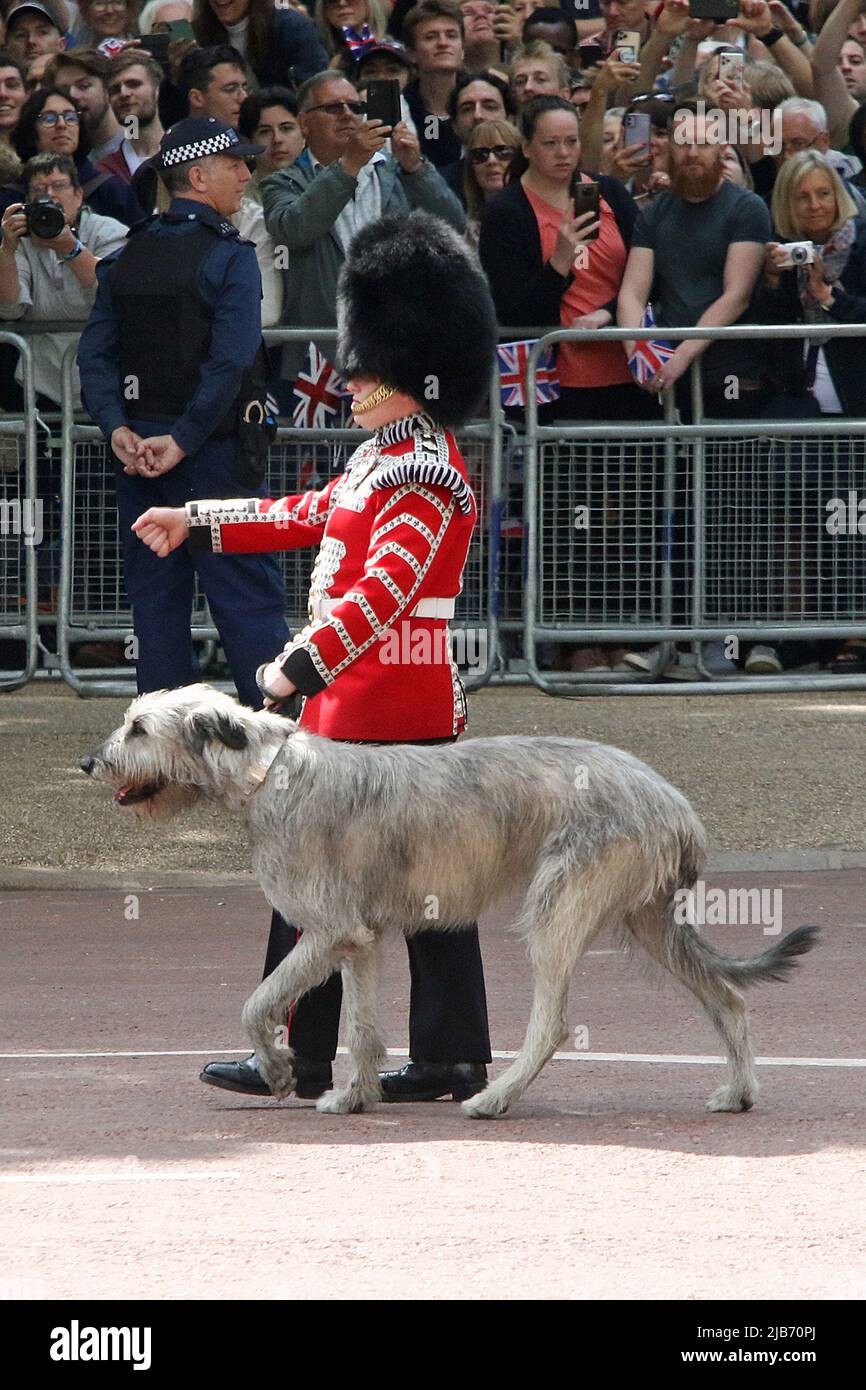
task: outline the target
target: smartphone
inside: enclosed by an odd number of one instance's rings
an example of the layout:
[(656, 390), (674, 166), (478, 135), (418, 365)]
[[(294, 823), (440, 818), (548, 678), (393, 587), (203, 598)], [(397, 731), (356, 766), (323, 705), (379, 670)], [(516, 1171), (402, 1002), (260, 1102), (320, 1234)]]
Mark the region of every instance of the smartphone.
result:
[(368, 81), (365, 94), (367, 120), (378, 120), (392, 128), (402, 120), (400, 97), (400, 82), (395, 79), (377, 79)]
[(168, 22), (167, 27), (168, 34), (172, 40), (181, 39), (195, 41), (195, 34), (193, 28), (189, 20), (177, 20)]
[(718, 74), (719, 80), (738, 86), (743, 86), (744, 78), (745, 54), (741, 51), (720, 51), (719, 56), (719, 63)]
[(739, 0), (690, 0), (689, 9), (689, 14), (692, 19), (711, 20), (721, 23), (737, 17), (739, 12)]
[(603, 46), (599, 44), (587, 44), (579, 46), (577, 50), (579, 58), (581, 69), (585, 70), (598, 64), (604, 61), (605, 54)]
[[(575, 171), (571, 186), (571, 194), (574, 204), (576, 218), (588, 212), (593, 212), (592, 222), (598, 220), (600, 208), (599, 203), (599, 183), (582, 181), (579, 171)], [(589, 241), (598, 240), (599, 231), (597, 227), (590, 235), (584, 238)]]
[(641, 31), (626, 29), (616, 29), (613, 48), (618, 52), (619, 61), (626, 63), (638, 63), (641, 41)]
[(166, 68), (168, 63), (168, 48), (170, 41), (170, 35), (166, 32), (158, 32), (147, 35), (142, 35), (139, 40), (140, 46), (158, 62)]
[(625, 112), (622, 123), (624, 147), (647, 146), (647, 159), (651, 157), (649, 152), (651, 145), (652, 122), (649, 114), (645, 112)]

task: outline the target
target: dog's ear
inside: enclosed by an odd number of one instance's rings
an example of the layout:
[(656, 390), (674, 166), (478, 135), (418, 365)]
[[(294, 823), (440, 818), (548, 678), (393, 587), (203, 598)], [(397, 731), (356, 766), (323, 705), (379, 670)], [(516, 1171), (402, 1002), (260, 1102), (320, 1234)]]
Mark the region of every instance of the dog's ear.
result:
[(215, 738), (231, 749), (242, 750), (248, 746), (248, 737), (243, 723), (223, 710), (199, 710), (191, 713), (184, 719), (183, 730), (185, 739), (198, 756), (202, 753), (207, 742)]

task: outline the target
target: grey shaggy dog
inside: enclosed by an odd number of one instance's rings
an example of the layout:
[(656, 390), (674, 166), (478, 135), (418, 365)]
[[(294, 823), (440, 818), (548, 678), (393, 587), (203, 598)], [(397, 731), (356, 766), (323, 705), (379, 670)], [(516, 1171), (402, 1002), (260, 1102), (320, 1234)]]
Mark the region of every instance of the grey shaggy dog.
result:
[(799, 928), (753, 959), (728, 959), (675, 915), (674, 894), (695, 884), (704, 860), (706, 835), (686, 799), (650, 768), (622, 750), (576, 739), (545, 737), (488, 737), (440, 747), (366, 747), (330, 742), (268, 712), (254, 712), (205, 684), (142, 695), (130, 706), (122, 726), (81, 766), (89, 775), (116, 788), (115, 802), (156, 818), (168, 818), (202, 797), (220, 801), (245, 817), (251, 840), (254, 867), (269, 903), (303, 931), (299, 944), (247, 1000), (242, 1019), (258, 1056), (260, 1070), (276, 1097), (293, 1091), (292, 1051), (284, 1044), (286, 1012), (294, 1001), (341, 969), (351, 1079), (318, 1100), (319, 1111), (343, 1113), (369, 1109), (380, 1097), (378, 1071), (384, 1052), (377, 1025), (378, 948), (388, 932), (445, 931), (474, 920), (504, 894), (523, 888), (526, 898), (518, 926), (526, 940), (535, 985), (527, 1036), (511, 1067), (462, 1106), (471, 1117), (497, 1117), (519, 1098), (567, 1035), (567, 991), (578, 957), (602, 928), (615, 925), (694, 993), (717, 1029), (728, 1055), (729, 1079), (707, 1103), (713, 1111), (749, 1110), (758, 1090), (741, 986), (783, 977), (817, 938), (816, 927)]

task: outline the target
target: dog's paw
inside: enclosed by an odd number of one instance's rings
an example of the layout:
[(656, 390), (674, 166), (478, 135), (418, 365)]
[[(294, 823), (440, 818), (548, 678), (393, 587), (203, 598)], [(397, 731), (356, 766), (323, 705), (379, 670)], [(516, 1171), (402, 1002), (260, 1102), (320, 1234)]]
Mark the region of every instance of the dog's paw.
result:
[(508, 1101), (503, 1097), (498, 1095), (491, 1086), (462, 1102), (462, 1111), (472, 1118), (485, 1119), (493, 1119), (505, 1114), (508, 1108)]
[(284, 1064), (270, 1062), (258, 1054), (258, 1070), (269, 1087), (273, 1096), (278, 1099), (284, 1099), (293, 1093), (296, 1085), (296, 1079), (292, 1069)]
[(717, 1089), (707, 1102), (706, 1107), (709, 1111), (718, 1112), (740, 1113), (750, 1110), (755, 1102), (755, 1095), (748, 1091), (743, 1090), (726, 1085)]
[(325, 1093), (316, 1103), (316, 1108), (320, 1113), (331, 1114), (338, 1114), (359, 1113), (372, 1109), (375, 1103), (375, 1098), (351, 1087), (340, 1089), (333, 1089)]

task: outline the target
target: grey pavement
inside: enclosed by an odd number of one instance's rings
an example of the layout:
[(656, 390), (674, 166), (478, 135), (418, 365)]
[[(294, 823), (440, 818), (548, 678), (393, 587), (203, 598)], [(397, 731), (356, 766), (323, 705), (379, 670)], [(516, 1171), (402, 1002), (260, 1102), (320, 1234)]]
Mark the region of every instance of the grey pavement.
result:
[[(707, 825), (715, 870), (866, 867), (866, 778), (864, 772), (866, 694), (858, 692), (631, 698), (553, 698), (525, 686), (484, 689), (470, 697), (470, 736), (515, 733), (585, 737), (623, 747), (653, 765), (688, 796)], [(114, 807), (108, 794), (87, 780), (76, 765), (120, 720), (126, 701), (107, 698), (81, 699), (59, 686), (33, 683), (22, 691), (0, 694), (0, 888), (210, 885), (249, 882), (249, 856), (242, 825), (219, 808), (202, 809), (166, 826), (145, 824)]]

